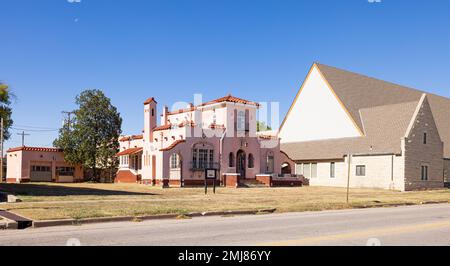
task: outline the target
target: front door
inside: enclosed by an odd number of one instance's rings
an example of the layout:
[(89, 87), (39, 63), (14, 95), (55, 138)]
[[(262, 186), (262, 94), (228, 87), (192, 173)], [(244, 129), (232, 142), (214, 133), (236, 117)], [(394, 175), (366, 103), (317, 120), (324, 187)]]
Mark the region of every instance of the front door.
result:
[(242, 180), (246, 178), (246, 155), (244, 151), (240, 150), (237, 154), (237, 164), (236, 162), (237, 169), (237, 173), (239, 173)]

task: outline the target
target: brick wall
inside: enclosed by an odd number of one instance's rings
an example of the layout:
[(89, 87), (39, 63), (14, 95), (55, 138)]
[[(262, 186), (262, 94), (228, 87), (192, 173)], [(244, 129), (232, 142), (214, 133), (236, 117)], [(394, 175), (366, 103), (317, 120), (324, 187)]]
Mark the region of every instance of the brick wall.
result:
[[(415, 119), (409, 135), (404, 141), (405, 163), (405, 190), (431, 189), (444, 187), (443, 176), (443, 156), (444, 146), (437, 129), (427, 98), (425, 98)], [(428, 166), (429, 181), (425, 181), (421, 180), (422, 165)], [(426, 144), (424, 144), (424, 133), (426, 133)]]
[(239, 186), (239, 175), (233, 174), (224, 174), (223, 177), (224, 182), (224, 186), (230, 188), (238, 188)]
[(126, 170), (121, 170), (119, 171), (118, 172), (115, 181), (115, 183), (137, 183), (139, 178), (130, 171)]
[(269, 187), (273, 186), (272, 185), (272, 176), (270, 175), (256, 175), (256, 180), (260, 182), (266, 186)]

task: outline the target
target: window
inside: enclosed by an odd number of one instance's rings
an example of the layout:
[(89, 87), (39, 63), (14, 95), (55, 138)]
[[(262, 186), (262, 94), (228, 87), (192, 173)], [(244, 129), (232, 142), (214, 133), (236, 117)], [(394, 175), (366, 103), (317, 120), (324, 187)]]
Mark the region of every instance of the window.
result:
[(267, 157), (267, 174), (271, 174), (274, 173), (274, 158), (273, 154), (269, 153)]
[(73, 167), (58, 167), (57, 166), (56, 171), (59, 176), (74, 176), (75, 170), (75, 168)]
[(253, 154), (249, 154), (248, 161), (248, 168), (252, 169), (253, 167), (254, 169), (254, 158)]
[(427, 181), (429, 180), (428, 171), (428, 166), (423, 165), (421, 168), (421, 180), (423, 181)]
[(203, 143), (195, 144), (192, 155), (191, 169), (198, 170), (204, 170), (204, 169), (217, 167), (217, 166), (214, 162), (214, 149), (212, 145)]
[(301, 175), (305, 174), (303, 172), (303, 164), (296, 164), (296, 173), (297, 175)]
[(356, 166), (356, 176), (366, 176), (366, 166), (360, 165), (361, 166)]
[(209, 150), (209, 161), (211, 165), (214, 161), (214, 150)]
[(317, 178), (318, 174), (317, 176), (317, 163), (312, 163), (311, 166), (311, 178)]
[(307, 163), (309, 164), (305, 164), (302, 166), (304, 166), (303, 170), (305, 178), (311, 178), (311, 164)]
[(179, 155), (177, 154), (172, 154), (172, 156), (170, 158), (170, 168), (173, 169), (178, 169), (180, 168), (180, 164)]
[(153, 109), (152, 108), (151, 113), (152, 117), (156, 116), (155, 115), (155, 110)]
[(246, 129), (246, 123), (245, 118), (246, 116), (244, 111), (240, 111), (238, 112), (237, 123), (237, 131), (245, 131)]
[(229, 167), (231, 168), (235, 167), (235, 160), (234, 153), (231, 152), (229, 155)]
[(330, 178), (335, 178), (335, 164), (336, 163), (332, 162), (330, 164)]
[(199, 150), (195, 149), (193, 151), (193, 156), (192, 163), (194, 168), (198, 167), (197, 166), (197, 160), (198, 162), (197, 155), (198, 151)]
[(35, 172), (51, 172), (51, 167), (47, 166), (32, 166), (32, 171)]
[(427, 133), (424, 133), (423, 138), (423, 144), (427, 144)]
[(199, 158), (198, 156), (199, 167), (200, 169), (204, 169), (207, 168), (208, 158), (208, 150), (204, 149), (199, 149)]

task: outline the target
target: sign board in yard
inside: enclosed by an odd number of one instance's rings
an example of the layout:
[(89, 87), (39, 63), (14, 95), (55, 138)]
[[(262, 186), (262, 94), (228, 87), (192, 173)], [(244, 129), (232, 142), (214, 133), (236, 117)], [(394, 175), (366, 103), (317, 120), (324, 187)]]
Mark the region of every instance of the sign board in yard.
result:
[(209, 193), (208, 192), (208, 180), (213, 180), (213, 191), (215, 195), (216, 189), (217, 171), (216, 169), (206, 169), (205, 172), (205, 194)]

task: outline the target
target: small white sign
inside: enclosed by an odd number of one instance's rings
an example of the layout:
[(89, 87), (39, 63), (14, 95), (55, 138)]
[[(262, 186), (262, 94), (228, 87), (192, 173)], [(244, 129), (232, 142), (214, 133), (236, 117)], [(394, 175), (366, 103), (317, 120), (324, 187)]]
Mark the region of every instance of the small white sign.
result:
[(210, 179), (215, 179), (216, 177), (216, 171), (214, 170), (207, 170), (207, 178)]

